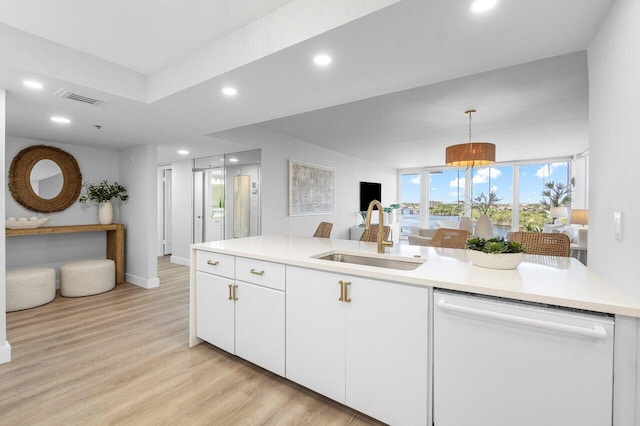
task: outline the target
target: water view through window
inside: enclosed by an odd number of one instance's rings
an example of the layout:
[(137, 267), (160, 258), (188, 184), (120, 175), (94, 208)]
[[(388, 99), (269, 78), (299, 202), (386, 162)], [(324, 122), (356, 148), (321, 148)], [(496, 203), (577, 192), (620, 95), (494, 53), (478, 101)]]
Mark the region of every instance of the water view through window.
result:
[[(545, 223), (549, 223), (551, 219), (548, 214), (548, 197), (542, 196), (549, 182), (558, 183), (567, 187), (571, 186), (569, 167), (569, 162), (511, 165), (497, 165), (489, 167), (474, 168), (472, 172), (471, 199), (471, 215), (474, 222), (480, 214), (487, 214), (494, 226), (495, 235), (504, 237), (507, 232), (513, 229), (541, 231)], [(445, 169), (441, 171), (427, 173), (428, 179), (427, 201), (429, 213), (428, 228), (434, 228), (438, 220), (443, 225), (455, 226), (465, 211), (465, 190), (466, 186), (464, 169)], [(409, 235), (410, 226), (419, 226), (421, 207), (420, 198), (421, 190), (426, 190), (426, 185), (422, 182), (418, 173), (401, 175), (401, 235)], [(514, 213), (514, 197), (517, 201), (519, 222), (517, 227), (513, 227)]]

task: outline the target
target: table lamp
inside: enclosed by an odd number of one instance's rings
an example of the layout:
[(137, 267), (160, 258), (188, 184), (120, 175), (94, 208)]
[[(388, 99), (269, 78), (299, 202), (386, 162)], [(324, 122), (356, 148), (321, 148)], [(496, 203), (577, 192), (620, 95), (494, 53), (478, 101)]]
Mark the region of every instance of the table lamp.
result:
[(570, 215), (570, 223), (573, 224), (582, 225), (578, 230), (578, 245), (586, 247), (587, 246), (588, 230), (583, 226), (588, 224), (588, 209), (572, 209)]
[(550, 215), (552, 219), (566, 218), (567, 216), (567, 207), (551, 207), (549, 211), (549, 215)]

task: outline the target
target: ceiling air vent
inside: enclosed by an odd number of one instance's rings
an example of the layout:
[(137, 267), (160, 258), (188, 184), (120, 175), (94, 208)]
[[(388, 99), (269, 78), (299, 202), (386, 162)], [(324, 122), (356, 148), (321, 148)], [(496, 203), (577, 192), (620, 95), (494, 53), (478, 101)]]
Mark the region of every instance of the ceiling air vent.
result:
[(93, 98), (81, 95), (77, 93), (74, 93), (64, 89), (61, 89), (54, 93), (54, 96), (58, 96), (58, 97), (67, 99), (92, 105), (99, 105), (105, 103), (106, 101)]

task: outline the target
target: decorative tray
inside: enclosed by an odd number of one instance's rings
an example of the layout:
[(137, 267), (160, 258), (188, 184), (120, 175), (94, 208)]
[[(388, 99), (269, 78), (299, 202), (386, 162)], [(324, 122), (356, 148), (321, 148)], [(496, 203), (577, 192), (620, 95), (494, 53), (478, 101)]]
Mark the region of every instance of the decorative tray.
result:
[(36, 228), (41, 226), (47, 223), (50, 219), (50, 217), (32, 217), (30, 218), (9, 218), (5, 220), (5, 227), (9, 229), (25, 229)]

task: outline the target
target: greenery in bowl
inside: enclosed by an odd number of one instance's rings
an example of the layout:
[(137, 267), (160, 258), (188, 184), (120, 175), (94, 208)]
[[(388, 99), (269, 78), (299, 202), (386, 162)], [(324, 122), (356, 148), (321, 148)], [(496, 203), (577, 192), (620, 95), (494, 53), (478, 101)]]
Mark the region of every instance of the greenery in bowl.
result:
[(525, 253), (524, 248), (518, 242), (507, 241), (501, 237), (497, 237), (489, 239), (474, 237), (466, 241), (466, 247), (470, 250), (480, 251), (480, 252), (496, 254), (505, 253)]
[(128, 199), (127, 190), (121, 185), (114, 181), (111, 185), (107, 180), (104, 180), (98, 184), (84, 183), (83, 186), (85, 188), (86, 194), (81, 196), (79, 199), (79, 203), (85, 203), (88, 201), (93, 201), (99, 203), (107, 202), (115, 198), (117, 198), (124, 202)]

